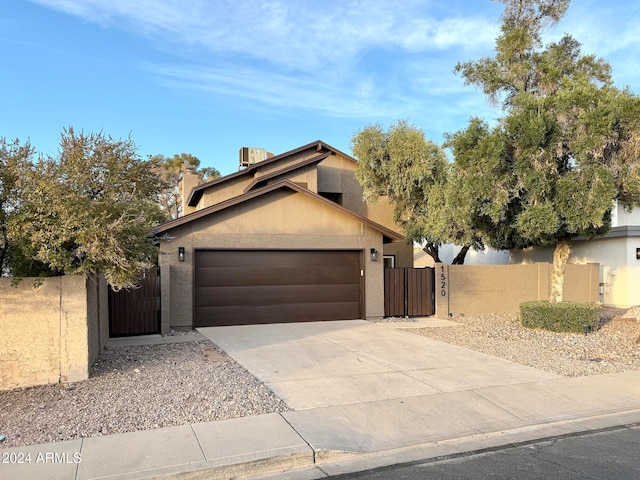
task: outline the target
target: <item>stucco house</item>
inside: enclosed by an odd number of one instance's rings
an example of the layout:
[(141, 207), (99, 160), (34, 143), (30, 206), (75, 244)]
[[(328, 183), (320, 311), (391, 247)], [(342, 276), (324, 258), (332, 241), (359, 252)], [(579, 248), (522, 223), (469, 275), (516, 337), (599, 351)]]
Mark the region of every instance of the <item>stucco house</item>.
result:
[[(597, 262), (600, 266), (600, 300), (603, 304), (627, 308), (633, 306), (640, 305), (640, 209), (636, 208), (630, 211), (617, 201), (612, 210), (612, 228), (605, 236), (589, 240), (584, 238), (577, 238), (573, 240), (572, 252), (568, 263), (584, 264)], [(553, 248), (541, 248), (537, 247), (523, 250), (511, 250), (511, 263), (551, 262), (553, 257)]]
[(394, 224), (391, 206), (383, 199), (371, 207), (362, 200), (362, 189), (355, 178), (357, 163), (355, 159), (320, 140), (276, 156), (246, 161), (241, 148), (241, 168), (237, 172), (198, 185), (187, 173), (184, 180), (184, 215), (158, 227), (155, 233), (161, 237), (160, 256), (162, 303), (162, 331), (208, 326), (383, 317), (384, 313), (384, 266), (413, 267), (413, 250)]

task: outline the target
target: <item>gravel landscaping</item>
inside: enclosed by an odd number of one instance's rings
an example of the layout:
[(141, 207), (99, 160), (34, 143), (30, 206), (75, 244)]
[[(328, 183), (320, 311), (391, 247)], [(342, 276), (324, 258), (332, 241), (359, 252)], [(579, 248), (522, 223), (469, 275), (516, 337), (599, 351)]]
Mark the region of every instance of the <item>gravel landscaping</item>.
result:
[[(87, 381), (69, 385), (50, 385), (0, 392), (0, 434), (8, 437), (0, 446), (4, 448), (173, 426), (285, 411), (290, 409), (263, 384), (210, 342), (200, 340), (191, 342), (138, 346), (108, 346), (97, 360)], [(459, 326), (407, 329), (412, 333), (464, 347), (565, 376), (579, 376), (640, 370), (640, 308), (625, 310), (604, 308), (601, 329), (588, 335), (559, 333), (528, 329), (521, 326), (517, 315), (498, 314), (476, 317), (452, 317)]]
[(640, 306), (629, 310), (604, 307), (601, 319), (601, 329), (588, 335), (571, 333), (558, 333), (541, 330), (525, 328), (520, 323), (518, 314), (496, 314), (474, 317), (457, 316), (449, 319), (461, 325), (451, 327), (433, 328), (407, 329), (409, 332), (510, 360), (525, 365), (564, 376), (583, 376), (640, 370)]
[(289, 410), (285, 403), (273, 394), (268, 388), (209, 341), (188, 342), (157, 345), (106, 347), (93, 368), (89, 380), (66, 386), (59, 384), (0, 392), (0, 434), (7, 437), (1, 448), (60, 441), (84, 437), (105, 435), (241, 417)]

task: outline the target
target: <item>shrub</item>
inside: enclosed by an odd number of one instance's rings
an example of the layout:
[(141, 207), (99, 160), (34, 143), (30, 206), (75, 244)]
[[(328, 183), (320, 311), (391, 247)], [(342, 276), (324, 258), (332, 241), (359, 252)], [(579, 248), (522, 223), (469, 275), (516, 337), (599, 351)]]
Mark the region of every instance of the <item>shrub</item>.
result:
[(586, 325), (592, 331), (599, 328), (600, 322), (601, 306), (595, 303), (583, 303), (569, 302), (553, 303), (546, 301), (531, 301), (520, 304), (520, 317), (522, 325), (529, 328), (539, 328), (552, 331), (563, 332), (572, 332), (583, 333)]

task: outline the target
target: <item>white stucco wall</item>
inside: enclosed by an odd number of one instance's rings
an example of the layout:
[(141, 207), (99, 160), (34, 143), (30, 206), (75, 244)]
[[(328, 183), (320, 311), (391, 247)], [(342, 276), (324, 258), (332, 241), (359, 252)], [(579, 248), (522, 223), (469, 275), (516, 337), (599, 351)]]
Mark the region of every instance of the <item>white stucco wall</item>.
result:
[(625, 226), (636, 225), (640, 225), (640, 208), (635, 208), (631, 211), (627, 211), (627, 210), (623, 205), (616, 201), (612, 210), (612, 227)]

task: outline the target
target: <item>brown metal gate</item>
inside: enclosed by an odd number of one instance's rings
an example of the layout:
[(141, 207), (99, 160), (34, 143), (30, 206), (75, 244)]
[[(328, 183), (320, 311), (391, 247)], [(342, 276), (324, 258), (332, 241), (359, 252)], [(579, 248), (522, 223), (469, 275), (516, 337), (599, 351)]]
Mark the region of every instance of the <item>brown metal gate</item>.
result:
[(435, 314), (435, 268), (385, 268), (384, 273), (384, 316), (426, 316)]
[(139, 335), (160, 333), (160, 267), (154, 267), (144, 273), (139, 288), (116, 291), (109, 289), (109, 329), (111, 337)]

